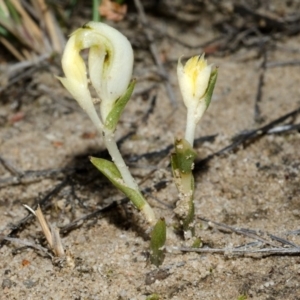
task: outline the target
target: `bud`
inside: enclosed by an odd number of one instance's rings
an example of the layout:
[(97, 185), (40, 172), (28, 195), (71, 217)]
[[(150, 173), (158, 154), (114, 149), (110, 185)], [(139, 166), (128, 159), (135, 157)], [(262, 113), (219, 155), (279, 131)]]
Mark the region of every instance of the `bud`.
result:
[(205, 111), (209, 106), (217, 77), (217, 70), (212, 71), (212, 65), (208, 65), (206, 60), (204, 58), (204, 53), (200, 56), (195, 56), (189, 59), (183, 67), (180, 59), (178, 60), (177, 73), (179, 84), (183, 99), (188, 111), (186, 133), (185, 137), (192, 147), (193, 143), (195, 126), (200, 120)]

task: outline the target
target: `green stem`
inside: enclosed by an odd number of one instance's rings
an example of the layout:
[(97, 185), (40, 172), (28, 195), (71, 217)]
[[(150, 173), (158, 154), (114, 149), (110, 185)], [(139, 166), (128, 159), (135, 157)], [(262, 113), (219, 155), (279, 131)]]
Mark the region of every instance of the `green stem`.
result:
[(101, 3), (101, 0), (93, 0), (92, 17), (93, 21), (97, 22), (101, 21), (101, 18), (98, 10)]

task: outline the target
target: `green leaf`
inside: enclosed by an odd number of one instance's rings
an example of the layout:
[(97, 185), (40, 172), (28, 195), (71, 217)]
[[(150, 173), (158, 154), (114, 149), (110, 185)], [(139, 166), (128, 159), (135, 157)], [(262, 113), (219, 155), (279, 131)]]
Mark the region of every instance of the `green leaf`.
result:
[[(172, 153), (171, 156), (171, 164), (173, 175), (178, 191), (183, 193), (187, 193), (190, 191), (194, 191), (194, 178), (192, 172), (194, 158), (192, 161), (186, 161), (186, 155), (191, 156), (190, 151), (188, 151), (182, 155), (179, 153)], [(195, 151), (192, 155), (196, 155)]]
[(205, 96), (206, 110), (209, 107), (211, 100), (215, 85), (217, 80), (218, 70), (219, 69), (214, 69), (210, 76), (210, 77), (207, 90), (206, 91)]
[(122, 113), (125, 107), (131, 96), (135, 86), (136, 81), (132, 80), (127, 89), (124, 95), (117, 99), (112, 109), (108, 115), (105, 121), (105, 127), (110, 130), (114, 131), (116, 127)]
[(187, 174), (192, 172), (194, 161), (197, 155), (196, 153), (187, 140), (183, 139), (177, 139), (175, 142), (176, 159), (176, 163), (175, 163), (177, 167), (180, 171), (181, 173), (185, 173)]
[(160, 218), (162, 219), (158, 220), (153, 229), (151, 234), (150, 251), (151, 249), (150, 258), (151, 263), (155, 265), (157, 267), (162, 264), (165, 256), (165, 248), (164, 248), (166, 240), (166, 224), (164, 218)]
[(179, 168), (177, 162), (177, 157), (176, 153), (172, 153), (171, 156), (171, 165), (174, 179), (176, 180), (180, 180), (181, 176), (180, 175)]
[(14, 4), (11, 3), (11, 1), (6, 1), (5, 3), (9, 12), (9, 17), (5, 17), (8, 19), (11, 19), (14, 23), (15, 24), (20, 24), (22, 23), (22, 19), (21, 19), (20, 15), (14, 5)]
[(0, 26), (0, 35), (5, 36), (9, 35), (8, 34), (8, 31), (2, 26)]
[(175, 142), (175, 147), (176, 153), (171, 154), (171, 163), (173, 174), (178, 191), (183, 194), (177, 204), (177, 208), (182, 208), (178, 211), (184, 211), (184, 214), (180, 214), (179, 217), (182, 222), (182, 227), (183, 231), (191, 230), (192, 234), (194, 234), (194, 227), (193, 223), (194, 219), (194, 204), (193, 200), (194, 188), (194, 178), (192, 172), (194, 161), (196, 157), (196, 153), (191, 146), (189, 142), (184, 139), (177, 139)]
[(115, 164), (107, 160), (101, 158), (91, 157), (90, 156), (90, 160), (95, 167), (112, 182), (114, 186), (115, 186), (127, 196), (140, 211), (144, 206), (146, 202), (142, 194), (138, 191), (128, 187), (124, 182), (122, 177), (120, 173)]

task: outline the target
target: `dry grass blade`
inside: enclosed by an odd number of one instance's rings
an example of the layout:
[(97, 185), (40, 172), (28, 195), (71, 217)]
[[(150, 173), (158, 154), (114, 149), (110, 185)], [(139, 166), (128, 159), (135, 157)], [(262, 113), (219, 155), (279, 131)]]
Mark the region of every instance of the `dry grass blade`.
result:
[[(39, 222), (43, 232), (51, 248), (53, 248), (53, 244), (51, 232), (43, 214), (40, 208), (40, 206), (39, 205), (36, 211), (35, 210), (35, 215)], [(29, 207), (26, 206), (27, 210)]]
[(30, 211), (33, 215), (35, 215), (39, 223), (46, 238), (48, 243), (56, 256), (59, 257), (63, 257), (65, 253), (64, 252), (64, 251), (59, 233), (59, 229), (54, 226), (51, 226), (51, 231), (44, 216), (39, 205), (35, 211), (25, 204), (24, 207)]
[(3, 37), (0, 36), (0, 41), (13, 55), (14, 56), (20, 61), (22, 61), (26, 59), (14, 46), (13, 44), (8, 41), (8, 40)]
[(65, 40), (57, 21), (50, 9), (44, 0), (34, 1), (24, 3), (18, 0), (0, 1), (0, 42), (10, 51), (12, 55), (20, 61), (29, 60), (38, 55), (55, 52), (62, 52), (65, 42)]
[(41, 20), (45, 20), (45, 22), (46, 28), (50, 38), (52, 46), (54, 51), (58, 52), (62, 52), (65, 42), (65, 40), (60, 28), (56, 19), (44, 0), (38, 0), (37, 2), (33, 2), (39, 12), (40, 18)]

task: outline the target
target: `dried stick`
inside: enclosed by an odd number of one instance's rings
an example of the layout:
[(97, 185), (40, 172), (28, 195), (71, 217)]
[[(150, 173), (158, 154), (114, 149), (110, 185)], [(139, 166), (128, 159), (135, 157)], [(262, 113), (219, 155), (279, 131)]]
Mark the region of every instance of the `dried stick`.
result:
[(53, 257), (49, 251), (45, 248), (41, 246), (28, 241), (23, 239), (7, 237), (7, 236), (3, 238), (4, 240), (8, 241), (17, 245), (24, 245), (24, 246), (33, 248), (42, 252), (49, 256), (52, 260), (53, 258)]
[[(108, 205), (102, 208), (100, 208), (96, 210), (91, 213), (81, 217), (68, 224), (60, 229), (60, 232), (65, 234), (66, 233), (82, 225), (84, 221), (86, 221), (100, 215), (108, 212), (120, 205), (121, 205), (125, 204), (129, 202), (129, 198), (125, 197), (124, 198), (112, 202)], [(158, 191), (164, 188), (166, 185), (164, 181), (156, 183), (154, 187), (157, 191)], [(148, 193), (149, 189), (147, 188), (142, 190), (142, 193)], [(168, 206), (165, 207), (169, 208)]]
[(298, 107), (298, 108), (284, 115), (257, 129), (250, 131), (245, 134), (240, 135), (239, 137), (234, 140), (234, 142), (220, 150), (207, 156), (207, 157), (195, 163), (195, 171), (199, 170), (204, 165), (213, 158), (237, 148), (239, 145), (244, 144), (249, 141), (253, 140), (256, 138), (264, 136), (264, 135), (269, 133), (274, 127), (289, 118), (297, 116), (300, 112), (300, 107)]
[(266, 67), (269, 68), (283, 67), (290, 66), (296, 66), (300, 65), (300, 61), (299, 60), (295, 60), (293, 61), (279, 62), (273, 61), (275, 62), (270, 62), (266, 64)]
[(284, 245), (288, 245), (293, 247), (296, 248), (300, 248), (297, 245), (290, 242), (289, 241), (271, 234), (267, 233), (265, 233), (260, 230), (259, 231), (250, 229), (242, 228), (236, 228), (225, 224), (212, 221), (202, 217), (197, 218), (208, 223), (209, 224), (213, 224), (217, 226), (222, 229), (228, 230), (235, 233), (240, 235), (244, 235), (248, 237), (269, 245), (275, 247), (277, 247), (277, 245), (271, 242), (264, 238), (263, 237), (263, 236), (267, 236), (276, 241), (279, 242)]
[(50, 225), (50, 228), (45, 218), (39, 205), (35, 211), (27, 205), (23, 206), (32, 213), (37, 219), (45, 236), (50, 247), (54, 253), (56, 257), (63, 257), (65, 253), (63, 248), (61, 239), (59, 234), (59, 230), (56, 226)]
[[(66, 174), (74, 173), (76, 172), (76, 168), (63, 168), (61, 169), (37, 170), (38, 171), (23, 171), (25, 172), (20, 171), (14, 176), (9, 177), (1, 179), (0, 180), (0, 188), (21, 184), (27, 184), (37, 182), (42, 180), (46, 178), (51, 178), (56, 177), (62, 174), (63, 173), (68, 173)], [(0, 162), (2, 162), (2, 158), (0, 156)]]
[(260, 122), (262, 121), (261, 117), (261, 113), (259, 105), (260, 101), (261, 102), (263, 94), (263, 90), (265, 74), (267, 59), (267, 53), (263, 46), (263, 48), (262, 50), (264, 51), (263, 56), (263, 60), (260, 69), (259, 79), (258, 81), (257, 92), (255, 100), (254, 111), (254, 118), (255, 122)]
[(39, 9), (42, 17), (42, 19), (44, 19), (48, 33), (50, 37), (52, 44), (53, 50), (59, 53), (61, 53), (63, 49), (65, 42), (59, 26), (58, 26), (57, 22), (49, 8), (44, 0), (38, 0)]
[(185, 252), (207, 253), (212, 253), (228, 255), (240, 255), (245, 256), (243, 255), (259, 254), (263, 257), (273, 255), (299, 255), (300, 253), (300, 247), (296, 248), (271, 248), (255, 249), (251, 249), (227, 248), (198, 248), (178, 247), (174, 247), (174, 250)]
[(15, 46), (6, 39), (1, 36), (0, 37), (0, 41), (14, 56), (20, 61), (22, 61), (26, 59), (22, 54), (21, 52), (17, 50)]
[(38, 26), (37, 26), (28, 14), (20, 4), (19, 1), (15, 0), (11, 0), (12, 3), (18, 12), (19, 12), (23, 19), (24, 24), (22, 28), (26, 33), (27, 35), (29, 34), (31, 39), (27, 39), (26, 40), (24, 32), (19, 36), (22, 37), (22, 41), (27, 45), (36, 51), (37, 53), (42, 54), (45, 50), (43, 42), (42, 33)]
[[(185, 252), (210, 253), (217, 253), (227, 255), (245, 255), (258, 254), (263, 257), (273, 255), (293, 255), (300, 254), (300, 247), (293, 243), (280, 237), (260, 231), (250, 229), (240, 228), (235, 228), (225, 224), (212, 221), (202, 217), (197, 218), (201, 220), (217, 226), (221, 229), (232, 232), (249, 237), (256, 240), (261, 243), (251, 243), (244, 245), (232, 248), (224, 247), (226, 248), (198, 248), (178, 247), (170, 248), (170, 250)], [(284, 245), (286, 247), (279, 247), (275, 244), (262, 237), (266, 236)], [(272, 248), (265, 248), (261, 249), (262, 245), (266, 244), (273, 246)], [(253, 246), (257, 246), (260, 248), (253, 248)]]
[(18, 176), (22, 176), (23, 174), (23, 172), (15, 167), (12, 163), (12, 162), (6, 159), (2, 156), (0, 154), (0, 162), (9, 172)]

